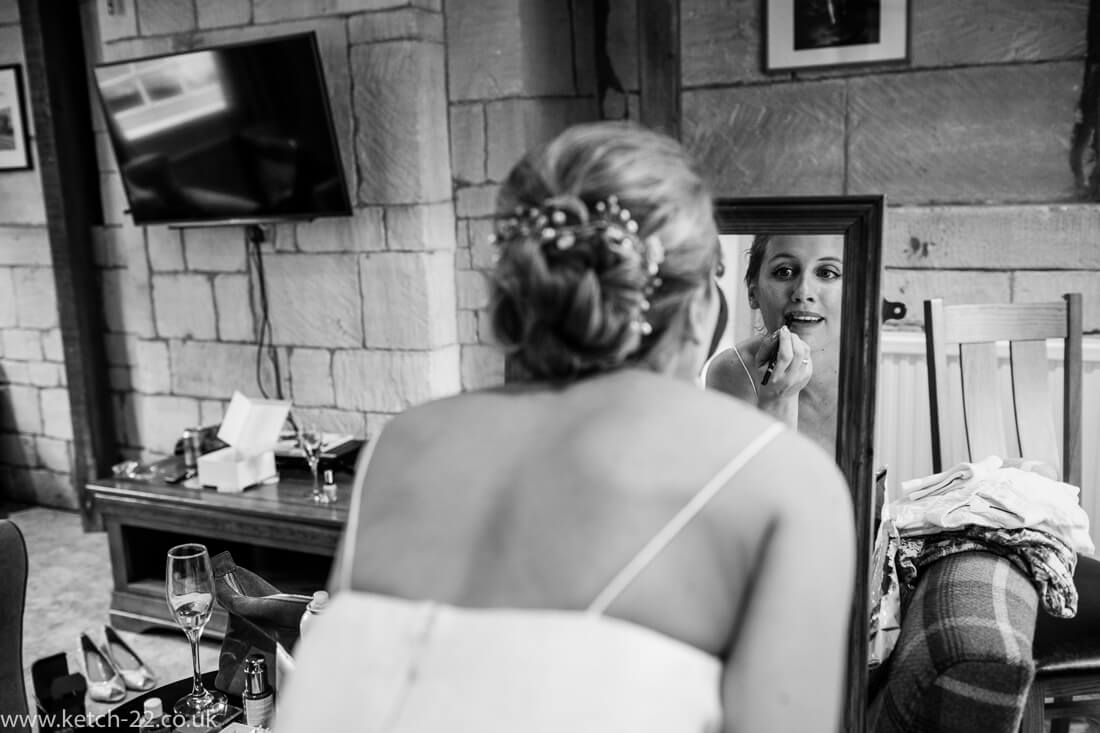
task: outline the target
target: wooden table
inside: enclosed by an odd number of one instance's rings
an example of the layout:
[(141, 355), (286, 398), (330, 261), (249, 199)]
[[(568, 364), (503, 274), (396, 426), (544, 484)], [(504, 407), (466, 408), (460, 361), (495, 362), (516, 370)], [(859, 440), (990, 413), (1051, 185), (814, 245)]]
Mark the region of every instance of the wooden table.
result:
[[(283, 591), (309, 594), (326, 586), (337, 544), (347, 518), (351, 477), (338, 475), (338, 501), (330, 505), (316, 505), (309, 499), (311, 484), (307, 473), (284, 473), (277, 483), (256, 486), (239, 493), (225, 493), (210, 489), (102, 478), (86, 486), (107, 531), (114, 586), (110, 606), (110, 621), (116, 628), (138, 632), (159, 626), (177, 627), (169, 612), (164, 591), (166, 552), (174, 545), (194, 541), (206, 545), (212, 556), (228, 549), (239, 566), (257, 573)], [(226, 613), (217, 607), (204, 635), (221, 639), (226, 629)]]

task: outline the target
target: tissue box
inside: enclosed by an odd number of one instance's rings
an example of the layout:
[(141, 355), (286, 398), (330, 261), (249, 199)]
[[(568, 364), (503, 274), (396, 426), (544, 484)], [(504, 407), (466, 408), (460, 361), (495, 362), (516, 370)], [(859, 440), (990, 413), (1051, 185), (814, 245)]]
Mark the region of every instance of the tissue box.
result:
[(231, 446), (201, 456), (198, 461), (198, 474), (200, 483), (206, 486), (213, 486), (220, 491), (239, 492), (250, 486), (257, 484), (276, 475), (274, 451), (267, 451), (251, 456), (241, 454), (239, 450)]
[(236, 492), (276, 476), (274, 448), (290, 407), (289, 401), (251, 399), (235, 391), (218, 432), (218, 438), (230, 446), (201, 456), (198, 460), (198, 479), (202, 485), (216, 487), (219, 491)]

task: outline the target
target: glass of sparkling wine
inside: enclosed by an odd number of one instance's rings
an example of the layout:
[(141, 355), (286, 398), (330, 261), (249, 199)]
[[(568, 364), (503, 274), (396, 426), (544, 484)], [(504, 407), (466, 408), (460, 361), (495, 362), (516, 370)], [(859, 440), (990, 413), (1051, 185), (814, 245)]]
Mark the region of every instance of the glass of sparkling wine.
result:
[(166, 573), (166, 595), (168, 604), (176, 620), (186, 635), (191, 647), (193, 666), (193, 685), (191, 693), (179, 699), (174, 706), (174, 712), (190, 719), (211, 716), (224, 712), (226, 708), (226, 697), (220, 692), (205, 689), (201, 680), (199, 657), (199, 641), (212, 612), (214, 593), (214, 580), (210, 556), (205, 545), (189, 543), (173, 547), (168, 551)]
[(312, 487), (311, 500), (318, 503), (328, 503), (322, 490), (319, 478), (319, 464), (320, 456), (323, 445), (323, 433), (317, 424), (309, 422), (302, 422), (297, 433), (298, 444), (306, 459), (312, 475)]

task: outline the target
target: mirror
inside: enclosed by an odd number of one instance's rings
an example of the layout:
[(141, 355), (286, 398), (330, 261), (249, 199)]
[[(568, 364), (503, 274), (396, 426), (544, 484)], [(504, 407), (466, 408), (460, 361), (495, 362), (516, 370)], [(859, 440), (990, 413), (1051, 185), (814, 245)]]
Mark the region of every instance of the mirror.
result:
[[(873, 459), (876, 372), (879, 348), (881, 253), (885, 205), (884, 196), (799, 196), (783, 197), (717, 198), (715, 204), (718, 228), (726, 255), (725, 292), (730, 305), (730, 332), (723, 347), (745, 336), (748, 305), (743, 277), (745, 254), (755, 235), (770, 234), (835, 235), (843, 239), (843, 269), (837, 394), (835, 456), (852, 492), (857, 542), (856, 552), (857, 566), (849, 632), (849, 644), (844, 731), (861, 732), (865, 729), (869, 576), (876, 492)], [(729, 235), (743, 235), (728, 242)]]

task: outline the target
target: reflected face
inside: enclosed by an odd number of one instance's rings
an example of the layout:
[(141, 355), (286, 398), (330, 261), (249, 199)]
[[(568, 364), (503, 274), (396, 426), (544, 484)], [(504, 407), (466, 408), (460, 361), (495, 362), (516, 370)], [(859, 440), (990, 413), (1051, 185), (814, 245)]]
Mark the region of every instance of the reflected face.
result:
[(750, 306), (760, 310), (767, 331), (771, 332), (785, 324), (815, 350), (839, 344), (843, 273), (843, 237), (836, 235), (783, 235), (771, 235), (763, 249), (759, 271), (748, 287)]

